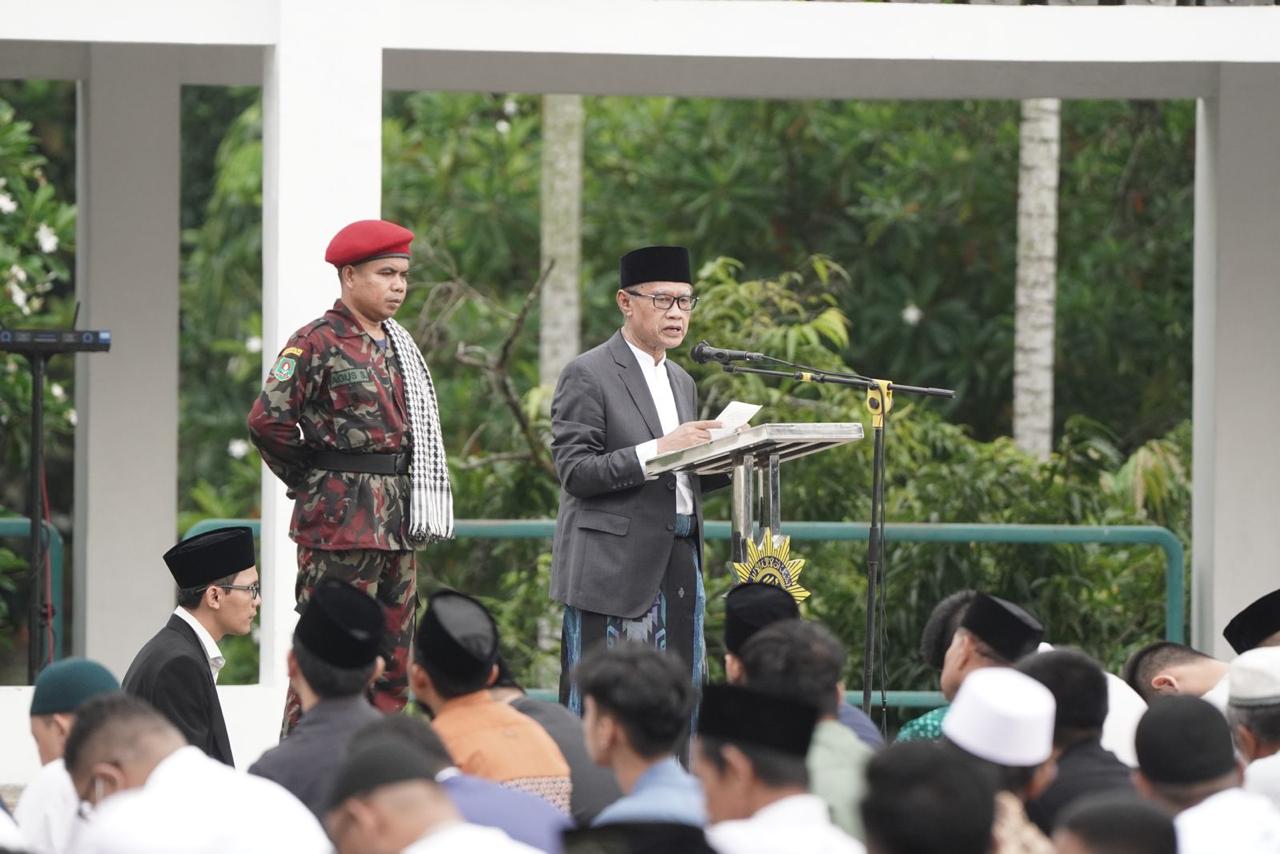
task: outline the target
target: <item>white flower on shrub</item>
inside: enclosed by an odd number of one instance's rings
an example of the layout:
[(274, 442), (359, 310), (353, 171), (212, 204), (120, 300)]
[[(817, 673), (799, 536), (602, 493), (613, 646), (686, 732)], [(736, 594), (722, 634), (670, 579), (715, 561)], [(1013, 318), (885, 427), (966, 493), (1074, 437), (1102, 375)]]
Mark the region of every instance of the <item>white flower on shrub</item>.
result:
[(26, 292), (14, 280), (10, 280), (6, 285), (6, 289), (14, 305), (25, 315), (29, 315), (31, 310), (28, 304), (28, 298)]
[(508, 117), (512, 117), (518, 112), (518, 104), (514, 99), (509, 98), (504, 101), (502, 109), (503, 113)]
[(239, 438), (229, 440), (227, 451), (230, 456), (236, 459), (242, 459), (248, 454), (249, 448), (249, 444), (247, 440)]
[(59, 383), (52, 383), (50, 387), (50, 392), (55, 401), (62, 401), (66, 399), (66, 393), (64, 387)]
[(23, 283), (27, 281), (28, 275), (25, 269), (14, 263), (9, 270), (9, 275), (12, 280), (18, 283)]
[(908, 303), (902, 311), (901, 316), (903, 322), (910, 326), (917, 326), (923, 317), (923, 312), (918, 306), (913, 303)]
[(78, 425), (78, 417), (75, 409), (69, 409), (66, 414), (66, 418), (69, 424), (74, 427)]
[(0, 213), (7, 214), (13, 213), (17, 208), (17, 204), (9, 194), (5, 193), (0, 193)]
[(504, 119), (500, 119), (495, 124), (496, 131), (501, 135), (506, 135), (511, 130), (511, 123)]
[(248, 353), (259, 353), (262, 349), (262, 339), (257, 336), (251, 336), (245, 340), (245, 348)]
[(47, 254), (54, 252), (58, 249), (59, 240), (56, 234), (47, 223), (41, 223), (36, 230), (36, 238), (41, 250)]

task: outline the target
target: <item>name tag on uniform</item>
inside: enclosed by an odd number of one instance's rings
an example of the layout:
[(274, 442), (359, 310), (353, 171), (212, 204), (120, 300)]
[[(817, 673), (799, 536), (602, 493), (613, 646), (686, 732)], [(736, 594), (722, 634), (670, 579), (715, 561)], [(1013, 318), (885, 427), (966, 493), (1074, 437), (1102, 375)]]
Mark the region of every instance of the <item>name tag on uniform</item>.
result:
[(354, 368), (335, 372), (331, 375), (329, 383), (330, 387), (335, 387), (368, 381), (370, 378), (369, 371), (364, 368)]

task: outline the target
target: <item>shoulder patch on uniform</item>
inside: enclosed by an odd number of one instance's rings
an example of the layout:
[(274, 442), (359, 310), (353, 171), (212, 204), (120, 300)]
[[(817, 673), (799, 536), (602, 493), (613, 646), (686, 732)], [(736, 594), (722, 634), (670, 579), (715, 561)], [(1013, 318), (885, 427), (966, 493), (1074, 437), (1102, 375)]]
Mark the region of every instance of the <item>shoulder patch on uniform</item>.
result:
[(289, 356), (281, 356), (275, 364), (271, 371), (272, 377), (281, 382), (289, 380), (294, 375), (296, 367), (296, 360)]
[(300, 356), (304, 354), (304, 351), (302, 349), (295, 347), (286, 347), (282, 352), (282, 356), (287, 356), (291, 355)]
[(330, 388), (334, 387), (368, 381), (370, 377), (368, 369), (362, 368), (352, 368), (334, 372), (331, 375), (329, 383)]

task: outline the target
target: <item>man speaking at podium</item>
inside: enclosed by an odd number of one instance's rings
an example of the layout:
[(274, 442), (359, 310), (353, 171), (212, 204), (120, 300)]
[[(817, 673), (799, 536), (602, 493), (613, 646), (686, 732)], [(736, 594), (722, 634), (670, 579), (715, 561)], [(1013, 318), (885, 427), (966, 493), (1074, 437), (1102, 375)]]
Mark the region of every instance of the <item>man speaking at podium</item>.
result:
[(647, 482), (643, 465), (652, 457), (706, 442), (718, 421), (696, 421), (697, 393), (690, 374), (666, 358), (666, 351), (683, 343), (698, 298), (694, 296), (688, 250), (674, 246), (651, 246), (632, 251), (622, 258), (616, 302), (623, 316), (623, 327), (604, 343), (572, 360), (561, 373), (552, 404), (552, 450), (561, 489), (551, 573), (551, 597), (565, 605), (562, 639), (560, 700), (579, 714), (583, 703), (570, 677), (583, 652), (603, 639), (609, 643), (632, 641), (676, 652), (686, 661), (694, 684), (702, 682), (706, 655), (703, 634), (704, 594), (701, 572), (700, 495), (702, 488), (697, 475), (667, 473)]

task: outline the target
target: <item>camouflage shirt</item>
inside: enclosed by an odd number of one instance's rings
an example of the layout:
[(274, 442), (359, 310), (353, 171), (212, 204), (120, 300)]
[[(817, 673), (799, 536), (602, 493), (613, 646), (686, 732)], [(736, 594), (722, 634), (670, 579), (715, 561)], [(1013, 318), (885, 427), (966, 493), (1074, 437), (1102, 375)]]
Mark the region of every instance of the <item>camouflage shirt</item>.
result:
[(412, 443), (401, 370), (386, 338), (382, 347), (367, 333), (340, 299), (323, 317), (302, 328), (290, 338), (269, 373), (248, 418), (249, 435), (272, 471), (285, 483), (295, 501), (289, 536), (298, 544), (321, 550), (368, 549), (411, 550), (407, 536), (409, 476), (326, 471), (308, 464), (314, 451), (325, 450), (360, 453), (392, 453), (409, 450)]

